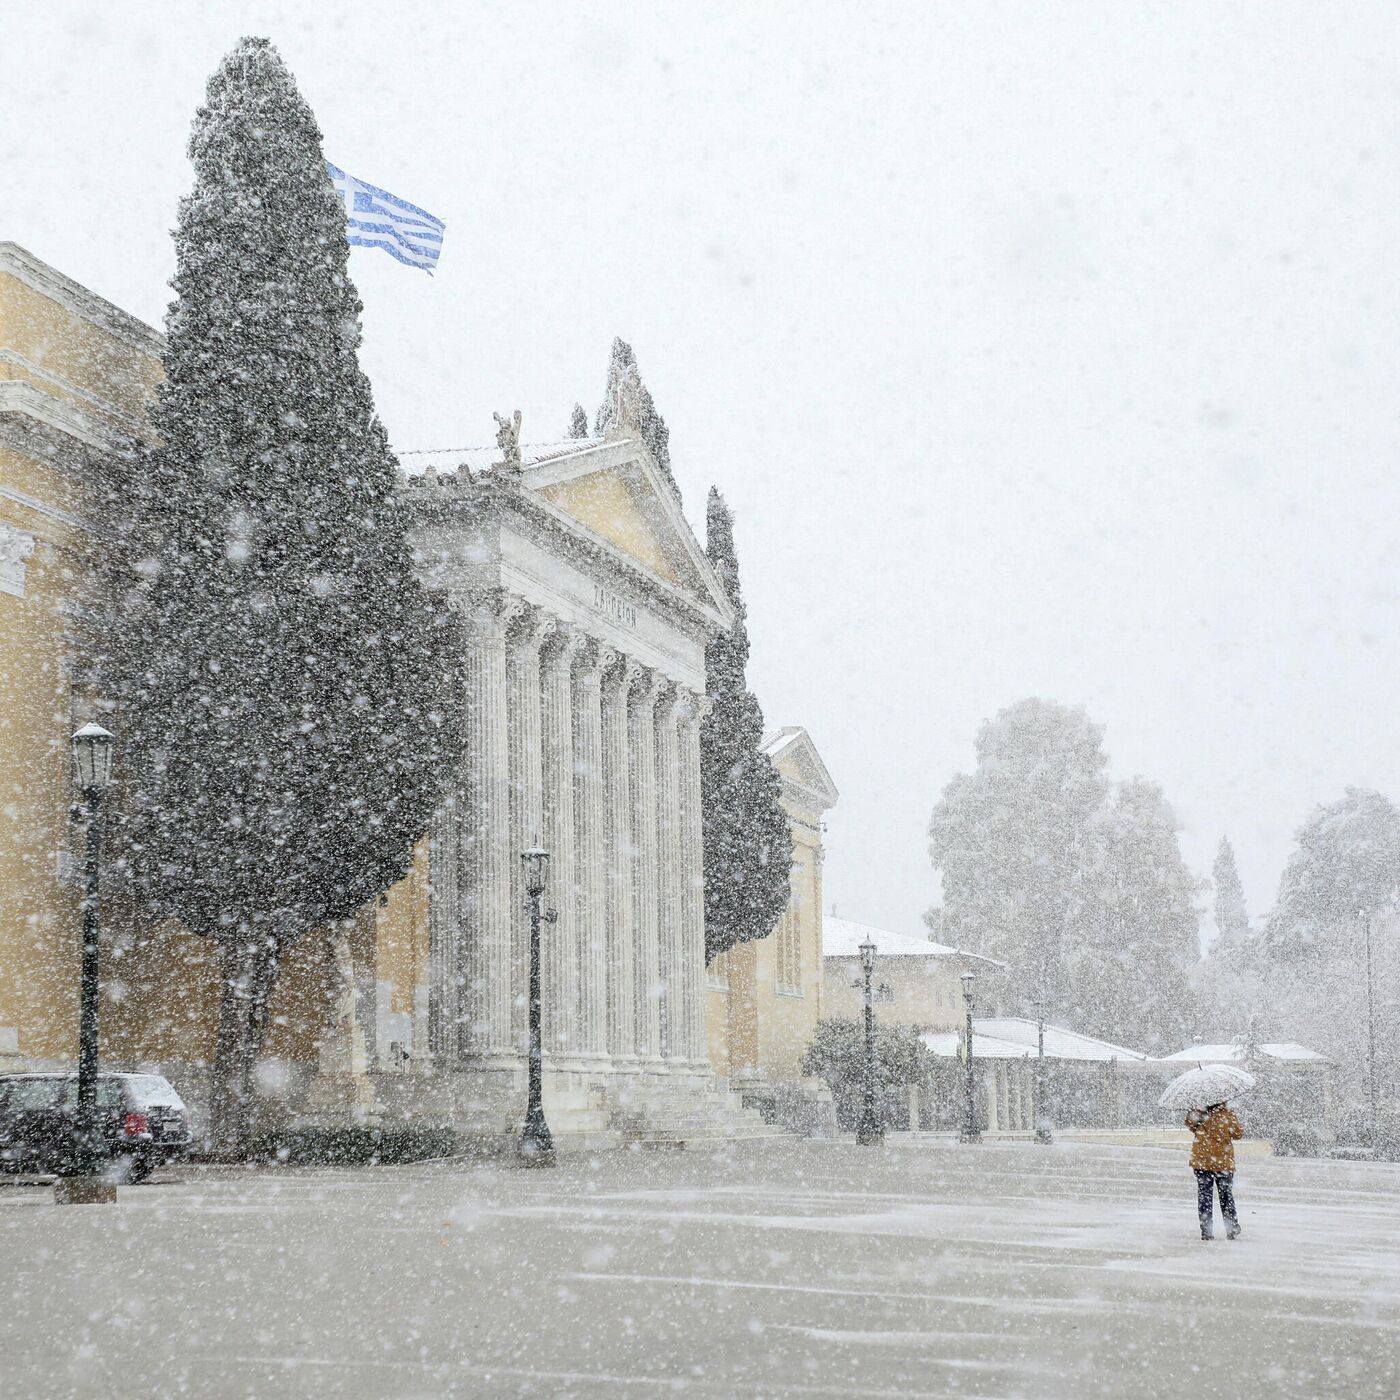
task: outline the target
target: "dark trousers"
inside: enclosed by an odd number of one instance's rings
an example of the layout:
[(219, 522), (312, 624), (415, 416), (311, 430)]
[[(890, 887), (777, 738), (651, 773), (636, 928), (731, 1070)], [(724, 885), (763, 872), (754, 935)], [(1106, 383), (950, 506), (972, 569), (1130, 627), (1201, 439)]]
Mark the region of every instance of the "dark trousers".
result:
[(1221, 1216), (1226, 1221), (1227, 1233), (1233, 1234), (1239, 1227), (1232, 1187), (1234, 1172), (1217, 1172), (1195, 1169), (1198, 1188), (1198, 1211), (1202, 1235), (1213, 1235), (1213, 1191), (1218, 1194)]

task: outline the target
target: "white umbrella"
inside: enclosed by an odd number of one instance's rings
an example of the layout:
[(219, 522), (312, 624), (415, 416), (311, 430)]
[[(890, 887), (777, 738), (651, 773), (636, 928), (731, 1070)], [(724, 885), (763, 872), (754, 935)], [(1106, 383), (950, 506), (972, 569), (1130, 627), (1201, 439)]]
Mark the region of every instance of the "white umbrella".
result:
[(1223, 1064), (1199, 1066), (1177, 1076), (1166, 1088), (1159, 1100), (1161, 1106), (1174, 1109), (1199, 1109), (1237, 1097), (1254, 1087), (1255, 1081), (1252, 1075), (1236, 1067)]

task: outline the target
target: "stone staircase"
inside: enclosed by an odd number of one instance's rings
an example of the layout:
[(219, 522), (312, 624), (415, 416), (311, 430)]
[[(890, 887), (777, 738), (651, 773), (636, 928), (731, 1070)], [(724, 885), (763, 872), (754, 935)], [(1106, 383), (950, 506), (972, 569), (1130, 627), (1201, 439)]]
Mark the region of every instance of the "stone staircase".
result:
[[(557, 1152), (570, 1154), (625, 1148), (645, 1150), (721, 1148), (734, 1141), (788, 1135), (784, 1127), (765, 1122), (758, 1108), (746, 1107), (739, 1092), (730, 1089), (726, 1081), (705, 1075), (686, 1075), (673, 1080), (659, 1076), (587, 1084), (581, 1077), (572, 1084), (546, 1076), (544, 1108)], [(455, 1129), (464, 1154), (491, 1157), (513, 1154), (524, 1109), (524, 1085), (508, 1082), (489, 1085), (463, 1076), (422, 1077), (398, 1074), (374, 1075), (374, 1123), (409, 1122), (429, 1123)]]
[(648, 1084), (608, 1090), (612, 1126), (620, 1133), (622, 1145), (642, 1150), (719, 1149), (735, 1141), (788, 1135), (782, 1128), (765, 1122), (757, 1109), (744, 1107), (740, 1095), (729, 1090), (723, 1080), (710, 1080), (701, 1087), (680, 1089)]

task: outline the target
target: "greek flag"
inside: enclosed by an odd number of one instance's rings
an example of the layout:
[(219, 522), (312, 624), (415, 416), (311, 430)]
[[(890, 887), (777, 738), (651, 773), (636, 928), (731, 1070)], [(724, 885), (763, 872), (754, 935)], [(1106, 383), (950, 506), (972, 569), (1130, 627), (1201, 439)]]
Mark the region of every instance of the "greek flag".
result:
[(444, 222), (420, 208), (354, 177), (327, 161), (327, 167), (346, 214), (348, 241), (350, 245), (381, 248), (402, 263), (431, 273), (441, 250)]

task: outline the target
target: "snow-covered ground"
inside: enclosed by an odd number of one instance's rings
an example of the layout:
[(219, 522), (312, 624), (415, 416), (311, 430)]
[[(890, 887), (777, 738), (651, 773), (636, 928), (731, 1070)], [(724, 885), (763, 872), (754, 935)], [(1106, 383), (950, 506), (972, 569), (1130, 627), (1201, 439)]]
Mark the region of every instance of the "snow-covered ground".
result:
[(0, 1253), (9, 1297), (0, 1315), (0, 1392), (8, 1397), (565, 1395), (1115, 1397), (1400, 1396), (1400, 1167), (1249, 1159), (1236, 1180), (1246, 1235), (1237, 1243), (1198, 1241), (1192, 1177), (1178, 1152), (1065, 1144), (958, 1144), (903, 1138), (871, 1150), (844, 1143), (763, 1141), (719, 1153), (616, 1154), (567, 1161), (554, 1173), (443, 1166), (246, 1174), (190, 1171), (124, 1190), (116, 1207), (53, 1207), (47, 1188), (0, 1187)]

